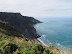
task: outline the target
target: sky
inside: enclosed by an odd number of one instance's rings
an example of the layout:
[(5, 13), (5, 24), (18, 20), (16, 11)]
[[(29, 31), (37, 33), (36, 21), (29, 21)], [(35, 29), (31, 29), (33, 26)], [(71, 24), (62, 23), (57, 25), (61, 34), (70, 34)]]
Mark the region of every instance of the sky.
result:
[(0, 0), (0, 12), (19, 12), (23, 15), (25, 16), (38, 17), (72, 17), (72, 0)]

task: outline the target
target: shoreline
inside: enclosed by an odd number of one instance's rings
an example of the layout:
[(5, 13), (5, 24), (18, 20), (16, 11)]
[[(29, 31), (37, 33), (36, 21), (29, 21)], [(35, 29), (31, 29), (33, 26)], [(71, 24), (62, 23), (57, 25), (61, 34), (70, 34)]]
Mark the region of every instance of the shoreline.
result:
[(41, 39), (37, 38), (37, 40), (40, 44), (41, 42), (41, 45), (44, 45), (46, 47), (50, 47), (44, 43)]
[[(52, 46), (52, 43), (50, 42), (47, 44), (43, 43), (45, 42), (43, 41), (39, 38), (35, 39), (40, 43), (42, 43), (40, 44), (46, 47), (48, 47)], [(41, 35), (41, 37), (42, 37), (42, 36)]]
[[(57, 49), (58, 50), (59, 50), (58, 46), (57, 48), (52, 45), (52, 43), (51, 43), (48, 45), (47, 45), (39, 38), (35, 39), (40, 43), (41, 43), (42, 46), (47, 47), (51, 47), (51, 46)], [(60, 49), (64, 52), (65, 50), (62, 50), (64, 49), (66, 49), (64, 48), (62, 49)], [(71, 49), (72, 52), (72, 49), (70, 48), (66, 48), (68, 50), (69, 49)], [(42, 37), (42, 36), (41, 35), (41, 37)]]

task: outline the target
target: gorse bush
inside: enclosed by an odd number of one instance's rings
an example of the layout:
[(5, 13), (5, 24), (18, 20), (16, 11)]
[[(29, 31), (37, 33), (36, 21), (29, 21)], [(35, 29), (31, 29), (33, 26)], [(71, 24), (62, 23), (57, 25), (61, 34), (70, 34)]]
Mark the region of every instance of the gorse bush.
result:
[(0, 49), (1, 53), (6, 54), (13, 53), (15, 51), (17, 51), (15, 50), (19, 47), (17, 45), (10, 42), (6, 40), (7, 41), (0, 41)]
[(32, 48), (38, 53), (43, 53), (44, 49), (42, 45), (41, 47), (41, 44), (34, 44)]
[[(11, 54), (9, 53), (14, 54), (43, 54), (44, 52), (48, 54), (48, 52), (44, 50), (46, 49), (39, 43), (28, 44), (28, 41), (25, 41), (17, 37), (17, 40), (14, 36), (12, 39), (10, 35), (9, 37), (7, 36), (6, 38), (2, 36), (2, 38), (0, 38), (1, 39), (3, 40), (1, 41), (0, 42), (0, 53), (7, 54)], [(10, 41), (10, 39), (11, 39), (11, 40)], [(12, 42), (12, 40), (13, 40), (13, 41)], [(18, 40), (20, 41), (17, 41)]]

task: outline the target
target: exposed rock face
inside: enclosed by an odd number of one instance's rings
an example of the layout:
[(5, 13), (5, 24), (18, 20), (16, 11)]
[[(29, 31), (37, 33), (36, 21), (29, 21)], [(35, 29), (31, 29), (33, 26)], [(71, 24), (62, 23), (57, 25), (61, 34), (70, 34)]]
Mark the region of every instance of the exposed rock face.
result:
[(25, 34), (23, 35), (29, 38), (34, 38), (38, 37), (38, 34), (36, 32), (35, 27), (34, 29), (33, 24), (40, 23), (41, 23), (41, 22), (37, 20), (32, 17), (23, 16), (19, 13), (10, 13), (4, 12), (0, 12), (0, 20), (8, 22), (9, 25), (16, 27), (16, 29), (22, 33), (23, 34)]

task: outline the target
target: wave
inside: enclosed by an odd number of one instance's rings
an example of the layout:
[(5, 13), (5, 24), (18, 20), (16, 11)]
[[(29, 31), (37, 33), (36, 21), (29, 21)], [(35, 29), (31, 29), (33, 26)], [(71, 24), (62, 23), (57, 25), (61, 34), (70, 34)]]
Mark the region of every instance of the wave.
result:
[(59, 46), (62, 44), (58, 43), (55, 45)]
[(47, 35), (42, 35), (40, 36), (45, 37)]
[(60, 48), (64, 51), (71, 49), (72, 52), (72, 49), (69, 47), (63, 45), (62, 43), (71, 42), (72, 42), (72, 41), (65, 41), (61, 43), (56, 43), (56, 46), (59, 50)]
[(39, 38), (36, 39), (39, 40), (43, 45), (47, 47), (52, 46), (52, 44), (49, 40), (48, 43), (49, 44), (46, 44)]
[(44, 43), (40, 38), (37, 38), (37, 40), (39, 40), (44, 46), (49, 47), (49, 46)]
[[(52, 44), (49, 40), (47, 41), (49, 44), (44, 43), (44, 41), (43, 41), (39, 38), (36, 39), (39, 40), (41, 44), (42, 44), (46, 47), (52, 46)], [(62, 48), (61, 48), (64, 52), (66, 49), (70, 49), (69, 48), (65, 46), (60, 44), (61, 43), (56, 43), (56, 47), (59, 49), (62, 45)], [(65, 42), (65, 41), (64, 40), (64, 42)]]
[(65, 42), (61, 42), (63, 43), (72, 42), (72, 41), (63, 41)]

